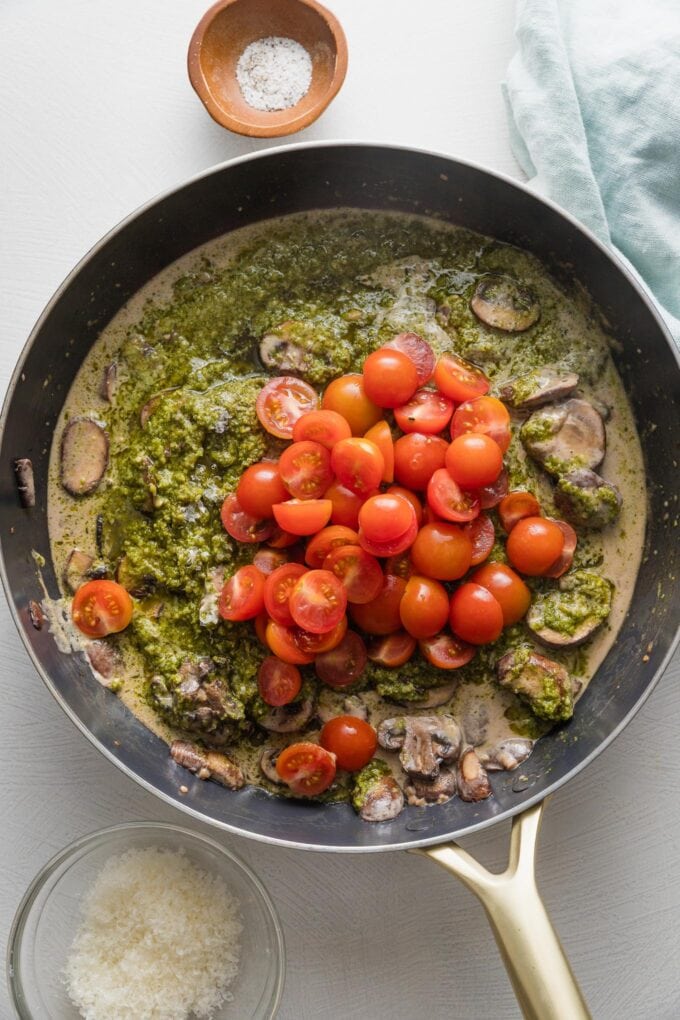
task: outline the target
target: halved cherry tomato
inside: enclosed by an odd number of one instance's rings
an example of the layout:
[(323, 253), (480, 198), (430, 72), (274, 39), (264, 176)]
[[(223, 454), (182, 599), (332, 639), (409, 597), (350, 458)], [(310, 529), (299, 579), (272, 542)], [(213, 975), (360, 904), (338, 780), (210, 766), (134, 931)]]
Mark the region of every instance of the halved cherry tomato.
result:
[(406, 580), (414, 573), (414, 569), (409, 552), (404, 552), (387, 557), (383, 566), (385, 575), (391, 574)]
[(280, 475), (277, 463), (269, 461), (261, 461), (245, 469), (237, 485), (236, 495), (244, 512), (257, 519), (270, 518), (272, 514), (272, 504), (288, 499), (288, 493)]
[(315, 669), (318, 676), (323, 682), (334, 688), (342, 688), (353, 684), (363, 672), (367, 661), (366, 647), (360, 636), (349, 629), (342, 641), (333, 650), (317, 655), (315, 662)]
[(402, 352), (409, 357), (416, 367), (418, 382), (418, 386), (424, 386), (432, 376), (435, 365), (435, 356), (429, 344), (416, 333), (407, 332), (399, 334), (383, 346)]
[(427, 488), (427, 499), (434, 512), (442, 519), (456, 523), (472, 521), (480, 513), (480, 505), (479, 500), (475, 494), (463, 491), (451, 477), (444, 467), (434, 472)]
[(279, 707), (293, 702), (301, 690), (302, 680), (299, 669), (294, 665), (283, 661), (274, 656), (267, 656), (260, 665), (257, 678), (259, 693), (265, 703), (271, 706)]
[(256, 566), (248, 565), (239, 568), (223, 587), (218, 604), (218, 612), (223, 619), (231, 621), (240, 621), (255, 618), (264, 608), (265, 604), (264, 599), (265, 577)]
[(296, 796), (311, 797), (319, 795), (331, 786), (335, 778), (336, 771), (335, 756), (318, 745), (308, 742), (300, 742), (286, 747), (279, 755), (276, 762), (276, 769), (279, 776), (289, 787)]
[(335, 480), (324, 494), (326, 499), (330, 500), (332, 504), (331, 520), (334, 525), (341, 525), (356, 529), (358, 525), (358, 513), (366, 497), (357, 495)]
[(363, 376), (359, 374), (348, 374), (335, 379), (327, 386), (322, 399), (322, 409), (334, 411), (341, 415), (348, 423), (354, 436), (363, 436), (368, 429), (383, 417), (381, 409), (369, 399), (365, 392)]
[(394, 446), (395, 460), (395, 478), (402, 486), (420, 491), (425, 490), (433, 473), (444, 466), (448, 444), (440, 437), (414, 432), (398, 439)]
[(357, 771), (364, 767), (372, 758), (377, 748), (377, 731), (367, 722), (354, 716), (346, 715), (336, 717), (328, 721), (322, 728), (319, 739), (321, 746), (334, 755), (339, 768), (349, 771)]
[(476, 583), (467, 582), (459, 587), (452, 595), (450, 607), (450, 626), (456, 636), (469, 643), (476, 645), (484, 644), (495, 641), (501, 633), (504, 622), (503, 612), (500, 603), (487, 589)]
[(298, 626), (313, 633), (327, 633), (335, 628), (344, 614), (347, 606), (347, 594), (341, 582), (328, 569), (309, 570), (299, 578), (290, 595), (289, 606), (293, 619)]
[(357, 545), (334, 547), (324, 561), (323, 568), (334, 574), (343, 585), (347, 594), (347, 602), (354, 604), (363, 604), (371, 601), (381, 592), (384, 582), (383, 572), (376, 558)]
[(327, 556), (337, 546), (359, 545), (359, 538), (357, 532), (351, 528), (339, 525), (330, 525), (316, 534), (308, 543), (305, 555), (305, 561), (311, 568), (318, 569), (322, 567)]
[(347, 616), (343, 616), (337, 626), (330, 632), (323, 634), (314, 634), (299, 628), (294, 628), (294, 639), (299, 648), (306, 654), (317, 655), (334, 649), (344, 638), (347, 632), (348, 624)]
[(315, 410), (303, 414), (294, 425), (293, 432), (293, 441), (300, 442), (307, 440), (317, 442), (329, 450), (341, 439), (351, 437), (351, 429), (347, 421), (334, 410)]
[(480, 507), (484, 510), (491, 509), (498, 505), (508, 492), (509, 482), (508, 472), (503, 468), (495, 482), (488, 486), (483, 487), (476, 491), (480, 502)]
[(331, 466), (339, 482), (351, 491), (366, 498), (379, 487), (385, 468), (384, 457), (376, 444), (364, 438), (356, 437), (342, 440), (336, 444), (331, 452)]
[(318, 442), (304, 441), (292, 444), (282, 452), (279, 462), (279, 472), (286, 489), (293, 497), (301, 499), (321, 498), (333, 479), (333, 474), (330, 464), (330, 452)]
[(392, 408), (406, 403), (413, 395), (418, 385), (418, 374), (414, 363), (406, 354), (394, 349), (382, 348), (371, 353), (365, 360), (363, 365), (364, 389), (369, 399), (382, 408)]
[(395, 460), (394, 451), (394, 444), (389, 426), (386, 421), (380, 421), (370, 429), (366, 433), (364, 437), (375, 444), (383, 455), (384, 463), (384, 467), (382, 479), (383, 482), (390, 483), (394, 480), (394, 464)]
[(565, 544), (565, 534), (555, 521), (536, 516), (520, 519), (509, 534), (506, 545), (507, 556), (513, 566), (522, 573), (532, 576), (541, 576), (553, 566), (561, 555)]
[(514, 570), (504, 564), (494, 562), (483, 565), (470, 576), (470, 581), (475, 584), (480, 585), (491, 593), (500, 604), (503, 615), (503, 625), (507, 626), (516, 623), (524, 617), (529, 608), (531, 600), (531, 592), (524, 582)]
[(417, 521), (416, 513), (410, 501), (400, 495), (392, 493), (380, 493), (369, 498), (363, 505), (359, 514), (359, 524), (360, 532), (371, 542), (383, 543), (390, 542), (403, 536)]
[(472, 558), (472, 543), (463, 528), (444, 522), (435, 522), (422, 527), (417, 536), (410, 553), (415, 569), (421, 574), (439, 580), (450, 581), (460, 579), (470, 567)]
[[(291, 534), (281, 529), (278, 525), (274, 523), (272, 533), (267, 540), (269, 547), (276, 549), (286, 549), (300, 542), (300, 536)], [(289, 554), (289, 558), (294, 558), (294, 554)]]
[(287, 562), (277, 568), (265, 578), (263, 589), (263, 601), (264, 607), (271, 618), (278, 623), (291, 628), (295, 624), (290, 611), (289, 602), (291, 593), (300, 577), (307, 572), (307, 568), (301, 564)]
[(274, 570), (288, 562), (288, 555), (284, 552), (267, 546), (263, 546), (257, 550), (253, 558), (253, 564), (265, 577), (271, 574)]
[(230, 494), (223, 502), (220, 515), (222, 524), (229, 535), (237, 541), (245, 543), (258, 543), (266, 540), (273, 534), (275, 526), (273, 521), (257, 519), (246, 513), (241, 506), (236, 494)]
[(395, 420), (402, 431), (408, 433), (435, 434), (442, 431), (448, 423), (453, 412), (454, 403), (443, 394), (434, 390), (424, 388), (416, 391), (412, 398), (405, 404), (394, 409)]
[(496, 398), (488, 396), (483, 396), (463, 402), (456, 410), (451, 421), (451, 438), (454, 439), (463, 434), (472, 432), (488, 435), (497, 442), (503, 453), (507, 452), (511, 437), (509, 412), (503, 403)]
[(353, 605), (349, 607), (350, 616), (360, 629), (369, 634), (380, 635), (386, 635), (402, 629), (399, 608), (406, 586), (406, 581), (402, 578), (391, 574), (385, 576), (385, 582), (382, 590), (372, 602), (361, 605)]
[(553, 520), (562, 531), (564, 538), (564, 544), (562, 552), (556, 561), (549, 569), (544, 572), (543, 576), (553, 578), (559, 578), (568, 570), (573, 561), (573, 557), (577, 543), (577, 536), (575, 531), (567, 522), (559, 520)]
[(414, 514), (411, 524), (403, 535), (385, 542), (380, 542), (369, 540), (361, 528), (359, 530), (359, 540), (361, 545), (368, 553), (379, 558), (385, 558), (394, 556), (404, 552), (413, 544), (418, 532), (418, 525)]
[(493, 523), (487, 514), (481, 513), (478, 518), (463, 526), (463, 530), (472, 543), (472, 551), (471, 566), (475, 566), (481, 563), (489, 556), (495, 541), (495, 531)]
[(509, 533), (519, 520), (532, 516), (540, 516), (540, 505), (535, 495), (528, 491), (515, 490), (510, 492), (503, 498), (498, 506), (498, 511), (500, 519), (505, 531)]
[(438, 580), (413, 574), (407, 582), (405, 591), (400, 604), (400, 617), (404, 629), (414, 637), (420, 639), (434, 636), (444, 627), (449, 614), (449, 599), (445, 588)]
[(314, 534), (327, 524), (332, 510), (332, 504), (330, 500), (325, 498), (304, 500), (292, 499), (272, 506), (275, 519), (281, 528), (297, 536), (304, 536)]
[(405, 631), (399, 631), (388, 635), (373, 637), (367, 645), (368, 658), (379, 665), (389, 668), (395, 668), (405, 664), (412, 656), (416, 647), (416, 640)]
[(110, 580), (93, 580), (85, 583), (78, 588), (73, 599), (71, 609), (72, 619), (80, 631), (90, 637), (101, 637), (124, 630), (131, 621), (133, 610), (133, 603), (129, 593), (122, 585)]
[(445, 465), (452, 478), (464, 489), (477, 489), (495, 482), (503, 467), (503, 455), (497, 443), (487, 435), (476, 433), (468, 433), (460, 436), (452, 441), (447, 451)]
[(432, 665), (441, 669), (457, 669), (467, 664), (476, 655), (476, 648), (472, 645), (466, 643), (447, 632), (443, 632), (435, 636), (420, 641), (419, 646), (422, 656)]
[(419, 527), (422, 523), (423, 509), (421, 502), (415, 494), (409, 489), (405, 487), (397, 485), (391, 485), (387, 492), (394, 495), (399, 495), (410, 502), (416, 515), (416, 520)]
[(434, 380), (437, 387), (440, 391), (455, 402), (463, 402), (487, 393), (490, 387), (490, 381), (481, 370), (471, 363), (453, 354), (445, 354), (440, 357), (435, 367), (434, 374)]
[(309, 664), (314, 661), (314, 654), (306, 653), (300, 648), (295, 639), (296, 632), (294, 628), (287, 627), (273, 620), (269, 619), (266, 626), (265, 637), (266, 643), (273, 654), (285, 662), (297, 665)]
[(254, 623), (255, 632), (258, 639), (263, 645), (267, 646), (266, 631), (267, 625), (270, 619), (270, 618), (266, 612), (262, 612), (255, 618)]
[(271, 434), (283, 439), (292, 439), (294, 424), (305, 413), (316, 408), (318, 404), (318, 396), (311, 386), (302, 380), (292, 376), (275, 377), (265, 385), (258, 395), (256, 403), (256, 413), (263, 427)]

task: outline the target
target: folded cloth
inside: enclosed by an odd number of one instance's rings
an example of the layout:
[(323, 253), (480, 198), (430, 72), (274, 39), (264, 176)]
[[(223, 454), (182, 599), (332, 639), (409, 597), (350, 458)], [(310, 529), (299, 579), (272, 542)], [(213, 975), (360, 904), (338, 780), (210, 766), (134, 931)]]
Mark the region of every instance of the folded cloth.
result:
[(518, 0), (516, 31), (519, 47), (510, 64), (503, 87), (515, 156), (535, 188), (565, 208), (592, 230), (600, 240), (613, 247), (653, 295), (676, 340), (680, 343), (680, 0)]

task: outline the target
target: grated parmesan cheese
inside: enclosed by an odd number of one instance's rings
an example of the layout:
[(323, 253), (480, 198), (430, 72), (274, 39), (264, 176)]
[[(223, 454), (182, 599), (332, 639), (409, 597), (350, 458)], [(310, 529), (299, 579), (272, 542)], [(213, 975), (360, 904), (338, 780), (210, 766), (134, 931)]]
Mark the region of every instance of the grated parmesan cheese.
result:
[(248, 45), (239, 57), (236, 70), (237, 81), (246, 103), (256, 109), (264, 111), (275, 111), (289, 108), (297, 104), (308, 92), (312, 77), (312, 63), (310, 55), (301, 44), (291, 38), (270, 36), (256, 41)]
[(180, 851), (150, 847), (130, 850), (107, 861), (83, 899), (83, 919), (71, 947), (65, 969), (65, 982), (70, 998), (86, 1020), (184, 1020), (191, 1015), (208, 1019), (230, 995), (227, 990), (237, 974), (242, 926), (239, 920), (239, 906), (220, 876), (202, 871)]

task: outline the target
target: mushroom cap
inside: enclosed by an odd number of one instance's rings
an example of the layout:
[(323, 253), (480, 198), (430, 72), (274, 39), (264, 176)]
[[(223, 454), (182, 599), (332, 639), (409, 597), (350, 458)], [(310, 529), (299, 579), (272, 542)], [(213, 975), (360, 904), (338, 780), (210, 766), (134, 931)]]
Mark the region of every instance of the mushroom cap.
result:
[(471, 309), (478, 318), (489, 326), (508, 332), (523, 332), (536, 323), (540, 316), (540, 304), (530, 289), (507, 275), (489, 274), (479, 282), (471, 300)]

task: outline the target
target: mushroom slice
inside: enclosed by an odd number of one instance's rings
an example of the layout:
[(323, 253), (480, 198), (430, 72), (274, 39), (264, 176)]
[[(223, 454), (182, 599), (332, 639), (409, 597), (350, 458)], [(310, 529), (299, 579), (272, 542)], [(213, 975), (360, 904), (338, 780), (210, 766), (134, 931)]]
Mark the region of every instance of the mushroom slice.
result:
[(488, 798), (492, 792), (487, 774), (476, 751), (468, 746), (461, 755), (457, 767), (457, 779), (458, 793), (462, 800), (469, 802), (474, 802)]
[(587, 468), (577, 468), (558, 478), (555, 491), (555, 504), (566, 517), (575, 524), (585, 528), (602, 529), (612, 523), (618, 516), (622, 503), (622, 497), (617, 487), (606, 481), (598, 474)]
[(481, 744), (486, 740), (490, 716), (488, 706), (486, 702), (479, 699), (475, 699), (465, 713), (461, 721), (466, 743), (476, 747)]
[(188, 741), (174, 740), (170, 748), (170, 753), (174, 761), (203, 780), (212, 779), (231, 789), (240, 789), (246, 783), (241, 769), (223, 753), (214, 751), (204, 751), (195, 744)]
[(279, 334), (274, 332), (265, 334), (260, 342), (259, 351), (260, 358), (265, 368), (281, 371), (295, 373), (304, 373), (309, 367), (310, 359), (308, 353), (286, 335), (288, 324), (282, 324)]
[(575, 372), (551, 366), (544, 366), (527, 374), (511, 380), (500, 388), (500, 396), (503, 401), (518, 409), (532, 410), (549, 403), (561, 400), (571, 395), (578, 385), (579, 377)]
[(341, 714), (352, 716), (368, 722), (368, 707), (360, 695), (355, 694), (340, 698), (337, 693), (329, 688), (321, 692), (317, 706), (317, 714), (321, 722), (325, 723)]
[(380, 822), (393, 819), (401, 812), (404, 806), (403, 792), (392, 775), (389, 766), (382, 759), (374, 758), (355, 775), (351, 797), (353, 806), (363, 820), (373, 822)]
[(278, 707), (273, 707), (257, 721), (260, 726), (269, 731), (279, 733), (289, 733), (301, 730), (307, 725), (315, 710), (315, 705), (313, 697), (306, 697), (301, 700), (292, 702), (286, 705)]
[(564, 666), (538, 653), (529, 645), (523, 645), (508, 652), (498, 660), (496, 668), (499, 684), (507, 688), (527, 702), (533, 713), (540, 718), (556, 722), (566, 721), (573, 716), (573, 688), (571, 678)]
[(507, 739), (485, 752), (479, 753), (480, 760), (487, 771), (511, 771), (527, 760), (533, 750), (535, 741), (525, 738), (516, 737)]
[(437, 777), (428, 780), (414, 776), (410, 778), (405, 790), (409, 805), (422, 806), (428, 803), (444, 803), (453, 797), (457, 791), (456, 771), (450, 767), (441, 768)]
[(540, 306), (532, 291), (509, 276), (490, 274), (482, 279), (477, 286), (471, 301), (471, 309), (478, 318), (489, 326), (509, 332), (523, 332), (536, 323), (540, 315)]
[(115, 647), (105, 640), (98, 640), (89, 643), (86, 647), (85, 651), (94, 672), (104, 681), (110, 681), (114, 675), (120, 663), (120, 657)]
[(538, 596), (531, 605), (526, 618), (527, 625), (538, 640), (549, 647), (562, 648), (577, 646), (588, 640), (608, 616), (611, 610), (613, 586), (609, 580), (592, 571), (583, 569), (566, 574), (560, 579), (559, 587)]
[(109, 403), (113, 401), (117, 382), (118, 372), (118, 367), (115, 361), (105, 367), (102, 376), (99, 392), (102, 399)]
[(401, 703), (411, 707), (421, 709), (431, 709), (443, 706), (449, 702), (453, 695), (458, 685), (458, 681), (456, 680), (437, 687), (430, 688), (422, 699)]
[(606, 437), (604, 425), (601, 415), (587, 400), (572, 398), (566, 401), (535, 411), (521, 427), (520, 436), (527, 452), (551, 474), (558, 476), (578, 467), (595, 468), (605, 459)]
[(281, 752), (281, 748), (277, 748), (265, 747), (260, 755), (259, 766), (262, 773), (269, 781), (277, 785), (285, 785), (279, 775), (276, 769), (276, 762)]
[(93, 557), (75, 547), (69, 554), (63, 569), (62, 576), (63, 582), (65, 586), (71, 593), (75, 593), (79, 587), (89, 579), (89, 572), (94, 562)]
[(151, 575), (139, 575), (134, 573), (131, 569), (128, 556), (123, 554), (117, 565), (115, 573), (115, 579), (120, 584), (134, 597), (138, 599), (142, 599), (147, 597), (153, 593), (156, 585), (156, 579)]
[(462, 744), (462, 730), (453, 716), (443, 715), (441, 716), (405, 716), (382, 721), (378, 729), (378, 740), (381, 746), (388, 750), (400, 750), (400, 759), (403, 769), (410, 774), (430, 779), (438, 776), (440, 763), (455, 760)]
[(108, 466), (109, 442), (107, 434), (100, 424), (89, 418), (75, 418), (67, 425), (62, 435), (61, 446), (61, 482), (66, 491), (75, 496), (83, 496), (95, 492)]
[(35, 506), (36, 499), (35, 488), (35, 482), (32, 461), (28, 458), (17, 458), (14, 462), (14, 468), (20, 502), (23, 508), (30, 508)]

